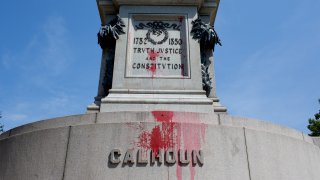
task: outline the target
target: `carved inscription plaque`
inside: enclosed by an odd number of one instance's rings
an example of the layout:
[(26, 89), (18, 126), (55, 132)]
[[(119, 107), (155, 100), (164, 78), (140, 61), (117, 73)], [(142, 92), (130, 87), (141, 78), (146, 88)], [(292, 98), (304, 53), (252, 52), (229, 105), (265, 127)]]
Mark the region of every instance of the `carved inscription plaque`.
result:
[(128, 37), (127, 55), (126, 74), (127, 77), (136, 77), (159, 78), (188, 78), (190, 74), (189, 61), (187, 27), (187, 17), (183, 15), (131, 15)]

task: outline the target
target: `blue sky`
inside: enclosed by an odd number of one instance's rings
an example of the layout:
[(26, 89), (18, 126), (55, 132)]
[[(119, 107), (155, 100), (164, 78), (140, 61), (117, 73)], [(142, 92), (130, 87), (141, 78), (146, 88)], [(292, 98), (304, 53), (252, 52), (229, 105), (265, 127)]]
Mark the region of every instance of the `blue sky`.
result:
[[(320, 0), (273, 0), (265, 1), (249, 0), (245, 1), (233, 0), (221, 0), (215, 27), (222, 39), (223, 47), (216, 47), (215, 58), (217, 92), (222, 104), (227, 107), (231, 115), (255, 118), (291, 127), (307, 133), (307, 119), (320, 110), (317, 100), (320, 96), (319, 70), (320, 64), (319, 56), (320, 48)], [(0, 122), (4, 124), (6, 130), (27, 123), (43, 119), (68, 115), (84, 113), (87, 105), (91, 103), (96, 95), (100, 64), (101, 51), (97, 43), (96, 34), (100, 26), (100, 21), (95, 1), (30, 0), (28, 1), (4, 1), (0, 7), (0, 108), (3, 117)]]

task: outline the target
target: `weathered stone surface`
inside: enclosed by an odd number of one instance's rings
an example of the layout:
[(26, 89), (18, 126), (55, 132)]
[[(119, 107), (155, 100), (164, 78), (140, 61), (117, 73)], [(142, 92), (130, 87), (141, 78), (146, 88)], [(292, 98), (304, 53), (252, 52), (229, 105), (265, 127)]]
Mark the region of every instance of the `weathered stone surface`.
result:
[(320, 148), (320, 137), (314, 137), (312, 138), (314, 143), (314, 144)]
[[(196, 166), (191, 168), (187, 166), (185, 167), (177, 168), (177, 167), (169, 169), (170, 175), (170, 179), (204, 179), (235, 180), (249, 180), (249, 173), (247, 163), (245, 143), (243, 130), (242, 128), (238, 128), (215, 126), (208, 126), (206, 130), (205, 137), (206, 135), (205, 142), (202, 147), (204, 154), (204, 165), (201, 167)], [(178, 174), (179, 171), (182, 171), (182, 173)]]
[(23, 133), (35, 131), (43, 129), (54, 128), (71, 126), (78, 125), (87, 124), (91, 124), (95, 122), (97, 114), (85, 114), (84, 115), (80, 115), (68, 116), (61, 118), (55, 118), (47, 120), (44, 120), (29, 124), (25, 125), (9, 130), (10, 136), (17, 135)]
[[(106, 179), (113, 177), (116, 179), (148, 179), (156, 177), (152, 169), (156, 169), (160, 180), (166, 175), (167, 168), (165, 166), (152, 168), (146, 167), (139, 167), (135, 164), (131, 165), (123, 165), (122, 163), (115, 165), (108, 163), (108, 157), (113, 148), (117, 148), (121, 150), (123, 154), (122, 153), (121, 161), (123, 162), (124, 153), (129, 149), (134, 148), (134, 139), (137, 135), (134, 129), (125, 124), (104, 124), (76, 127), (72, 128), (71, 133), (70, 144), (65, 174), (65, 178), (71, 180)], [(78, 172), (88, 172), (84, 174)]]
[(300, 140), (290, 137), (283, 135), (276, 134), (254, 130), (246, 129), (245, 131), (247, 142), (248, 155), (251, 178), (254, 180), (268, 180), (272, 179), (291, 180), (298, 180), (302, 179), (315, 180), (319, 178), (318, 173), (320, 169), (320, 159), (319, 148), (312, 144), (304, 142)]
[[(252, 129), (262, 131), (279, 134), (292, 137), (300, 140), (306, 140), (304, 139), (304, 138), (302, 133), (290, 128), (278, 125), (263, 121), (258, 121), (253, 119), (240, 117), (236, 117), (224, 114), (219, 114), (220, 120), (221, 125), (233, 126), (244, 127), (248, 129)], [(307, 138), (306, 141), (312, 142), (308, 139)]]
[[(127, 165), (123, 164), (124, 158), (124, 153), (129, 149), (136, 150), (140, 148), (144, 148), (142, 144), (139, 144), (139, 135), (145, 131), (141, 129), (151, 129), (157, 124), (153, 123), (137, 123), (123, 124), (113, 123), (111, 124), (80, 126), (71, 129), (70, 143), (65, 175), (66, 179), (105, 179), (111, 176), (126, 179), (134, 179), (148, 179), (152, 178), (161, 179), (165, 179), (169, 173), (170, 179), (194, 179), (190, 177), (198, 179), (210, 179), (214, 178), (221, 179), (249, 179), (248, 170), (246, 164), (246, 155), (243, 131), (242, 129), (238, 129), (226, 127), (215, 127), (207, 126), (202, 146), (191, 139), (180, 139), (182, 148), (201, 148), (205, 154), (204, 159), (204, 165), (201, 167), (191, 167), (191, 163), (186, 166), (177, 166), (177, 162), (172, 165), (150, 165), (150, 161), (146, 164), (137, 164), (136, 153), (138, 152), (134, 150), (134, 155), (135, 163), (131, 165)], [(121, 163), (114, 165), (109, 163), (108, 168), (106, 167), (108, 160), (107, 153), (112, 151), (115, 148), (122, 150)], [(184, 133), (194, 133), (191, 129), (197, 129), (195, 124), (182, 124), (183, 129), (182, 132), (182, 137), (192, 137), (193, 135), (183, 134)], [(175, 150), (179, 149), (177, 144), (173, 146)], [(86, 174), (79, 173), (87, 170)], [(197, 132), (194, 135), (197, 139)], [(128, 175), (123, 173), (128, 171)]]
[(301, 133), (303, 136), (303, 140), (309, 143), (317, 145), (314, 143), (314, 142), (313, 138), (306, 134), (302, 133)]
[[(298, 136), (295, 134), (303, 134), (289, 128), (282, 131), (283, 127), (254, 120), (249, 120), (243, 124), (243, 118), (238, 118), (220, 115), (220, 121), (217, 114), (160, 111), (156, 112), (138, 112), (98, 113), (96, 119), (91, 116), (85, 115), (57, 118), (46, 122), (42, 121), (26, 125), (17, 135), (9, 136), (9, 134), (1, 136), (0, 145), (0, 180), (41, 179), (61, 179), (64, 173), (64, 180), (99, 179), (150, 179), (193, 179), (246, 180), (257, 180), (270, 179), (293, 180), (297, 179), (316, 180), (317, 174), (320, 170), (320, 148), (314, 145), (305, 135)], [(137, 154), (139, 149), (150, 151), (158, 148), (165, 150), (173, 149), (177, 154), (180, 149), (193, 150), (202, 150), (204, 157), (203, 165), (190, 166), (191, 163), (181, 166), (176, 163), (170, 164), (150, 164), (151, 159), (146, 158), (149, 162), (137, 164), (138, 158)], [(109, 163), (109, 156), (113, 149), (119, 149), (121, 153), (119, 164)], [(123, 164), (124, 156), (128, 150), (133, 151), (134, 164)], [(67, 127), (55, 128), (63, 125)], [(37, 127), (34, 131), (31, 127)], [(73, 124), (68, 123), (69, 119)], [(163, 155), (162, 160), (166, 161)]]
[(63, 178), (63, 174), (67, 148), (69, 130), (68, 126), (67, 127), (59, 128), (36, 131), (15, 136), (6, 139), (0, 140), (0, 180), (33, 180), (37, 179), (56, 180)]

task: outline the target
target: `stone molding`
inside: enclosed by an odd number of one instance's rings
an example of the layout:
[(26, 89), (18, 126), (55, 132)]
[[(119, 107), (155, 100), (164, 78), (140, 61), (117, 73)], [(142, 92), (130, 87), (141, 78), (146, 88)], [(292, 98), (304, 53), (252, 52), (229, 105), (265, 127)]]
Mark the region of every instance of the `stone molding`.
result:
[(146, 6), (195, 6), (199, 9), (199, 14), (205, 16), (210, 16), (210, 24), (214, 24), (215, 19), (220, 0), (182, 0), (184, 1), (176, 0), (173, 1), (171, 0), (121, 0), (97, 0), (97, 3), (99, 11), (102, 24), (105, 25), (106, 21), (106, 17), (109, 15), (114, 15), (118, 13), (119, 11), (119, 7), (123, 5), (139, 5), (143, 4)]

